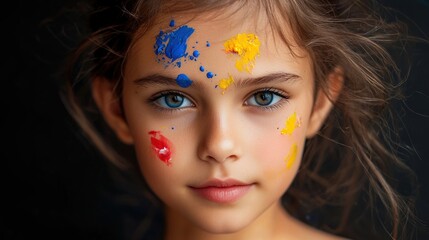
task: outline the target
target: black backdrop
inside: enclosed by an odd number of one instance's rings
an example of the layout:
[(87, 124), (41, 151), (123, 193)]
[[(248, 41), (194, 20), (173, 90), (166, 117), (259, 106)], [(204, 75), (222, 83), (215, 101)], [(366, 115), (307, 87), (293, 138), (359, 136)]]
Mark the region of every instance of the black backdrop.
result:
[[(10, 62), (2, 67), (13, 71), (13, 91), (8, 94), (4, 88), (4, 96), (8, 96), (7, 105), (12, 106), (12, 118), (5, 117), (14, 121), (11, 138), (15, 148), (5, 150), (13, 153), (11, 157), (7, 158), (5, 176), (12, 176), (4, 179), (5, 194), (1, 194), (6, 201), (1, 223), (4, 230), (5, 239), (22, 239), (30, 237), (40, 237), (44, 239), (121, 239), (122, 231), (134, 227), (124, 225), (120, 218), (123, 211), (131, 212), (137, 217), (142, 213), (138, 207), (130, 205), (128, 209), (121, 209), (110, 202), (108, 193), (116, 191), (104, 160), (94, 151), (81, 142), (82, 138), (60, 101), (58, 89), (60, 79), (56, 71), (70, 48), (76, 44), (77, 28), (73, 26), (81, 24), (79, 16), (61, 10), (65, 5), (76, 3), (71, 0), (20, 1), (18, 28), (13, 30), (19, 37), (19, 61), (15, 67)], [(429, 47), (422, 44), (416, 44), (411, 51), (413, 62), (409, 80), (406, 86), (406, 92), (408, 96), (406, 113), (402, 119), (408, 127), (408, 133), (403, 133), (403, 140), (417, 149), (418, 153), (406, 159), (418, 175), (420, 195), (417, 204), (417, 214), (422, 220), (429, 221), (429, 140)], [(406, 1), (400, 0), (385, 0), (385, 4), (401, 12), (396, 16), (410, 24), (410, 33), (428, 38), (429, 32), (429, 1), (419, 0)], [(418, 229), (417, 240), (429, 240), (428, 231)], [(10, 24), (15, 17), (2, 17), (2, 23)], [(51, 23), (47, 18), (56, 19)]]

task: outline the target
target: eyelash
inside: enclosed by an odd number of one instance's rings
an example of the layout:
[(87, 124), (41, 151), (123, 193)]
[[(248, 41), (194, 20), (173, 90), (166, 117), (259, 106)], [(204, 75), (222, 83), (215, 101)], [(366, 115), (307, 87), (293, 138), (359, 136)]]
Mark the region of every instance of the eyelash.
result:
[(162, 111), (170, 112), (172, 113), (176, 111), (180, 111), (184, 110), (189, 107), (173, 108), (168, 108), (160, 106), (156, 103), (156, 101), (164, 97), (171, 96), (169, 95), (174, 95), (182, 97), (186, 99), (191, 102), (194, 107), (195, 105), (191, 99), (184, 94), (180, 92), (176, 91), (165, 91), (154, 95), (154, 96), (148, 99), (148, 102), (159, 110)]
[[(284, 104), (288, 102), (289, 96), (285, 92), (278, 89), (270, 88), (265, 88), (263, 89), (259, 89), (255, 91), (248, 95), (245, 99), (245, 106), (251, 107), (255, 107), (258, 109), (265, 111), (272, 111), (276, 109), (281, 108)], [(186, 99), (191, 102), (194, 107), (195, 105), (192, 100), (184, 94), (180, 92), (176, 91), (164, 91), (166, 92), (161, 92), (148, 99), (148, 102), (161, 111), (166, 111), (172, 113), (176, 111), (181, 111), (187, 109), (188, 107), (169, 108), (160, 106), (155, 102), (164, 97), (174, 95), (182, 97)], [(272, 105), (266, 106), (247, 105), (246, 102), (248, 102), (250, 98), (254, 96), (259, 93), (263, 93), (268, 92), (273, 94), (281, 98), (280, 100)]]
[(278, 102), (272, 105), (268, 106), (260, 106), (246, 105), (250, 107), (255, 107), (264, 111), (272, 111), (281, 108), (284, 104), (288, 103), (288, 99), (290, 98), (287, 93), (281, 90), (273, 88), (265, 88), (263, 89), (259, 89), (253, 92), (246, 97), (246, 102), (253, 96), (254, 96), (259, 93), (268, 92), (272, 93), (275, 95), (282, 98), (278, 101)]

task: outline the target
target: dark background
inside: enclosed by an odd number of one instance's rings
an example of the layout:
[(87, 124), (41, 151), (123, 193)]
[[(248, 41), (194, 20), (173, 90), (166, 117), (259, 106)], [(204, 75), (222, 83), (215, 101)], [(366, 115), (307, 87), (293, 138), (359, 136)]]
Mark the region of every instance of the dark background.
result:
[[(119, 192), (111, 177), (108, 166), (99, 154), (83, 143), (84, 139), (67, 113), (59, 97), (58, 88), (61, 80), (58, 70), (68, 51), (77, 43), (82, 16), (61, 9), (69, 4), (76, 4), (76, 1), (67, 0), (36, 1), (21, 1), (18, 13), (20, 22), (15, 32), (19, 39), (19, 60), (16, 66), (10, 62), (2, 67), (13, 72), (13, 91), (3, 88), (4, 95), (10, 96), (6, 104), (12, 107), (12, 118), (5, 117), (15, 122), (17, 126), (12, 127), (12, 141), (16, 146), (5, 151), (13, 153), (13, 157), (7, 158), (5, 176), (13, 176), (4, 180), (6, 204), (1, 219), (4, 239), (22, 239), (32, 237), (47, 239), (119, 239), (123, 232), (134, 227), (132, 220), (127, 226), (121, 218), (124, 211), (137, 218), (143, 213), (138, 203), (131, 203), (126, 208), (117, 206), (109, 197)], [(429, 221), (429, 143), (427, 139), (429, 135), (429, 45), (413, 44), (409, 51), (413, 61), (409, 79), (405, 87), (408, 99), (403, 105), (405, 113), (402, 120), (409, 130), (400, 133), (404, 141), (416, 149), (417, 153), (406, 158), (407, 162), (417, 173), (420, 193), (417, 203), (417, 214), (423, 221)], [(385, 1), (386, 5), (399, 11), (397, 17), (409, 24), (410, 33), (428, 39), (429, 31), (429, 2), (422, 0), (405, 1), (401, 0)], [(417, 230), (417, 240), (429, 240), (429, 235), (427, 230)], [(2, 22), (9, 24), (8, 20), (16, 21), (16, 16), (8, 18), (2, 17)]]

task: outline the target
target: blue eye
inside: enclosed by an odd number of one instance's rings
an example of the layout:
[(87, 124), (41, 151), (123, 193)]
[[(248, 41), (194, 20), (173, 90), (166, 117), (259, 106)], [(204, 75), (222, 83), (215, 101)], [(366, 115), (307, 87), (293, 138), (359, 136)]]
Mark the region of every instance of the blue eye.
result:
[(255, 93), (247, 100), (246, 100), (245, 104), (248, 105), (266, 107), (271, 106), (277, 103), (285, 97), (281, 96), (278, 94), (272, 91), (266, 90)]
[(178, 93), (164, 93), (166, 94), (161, 94), (161, 96), (156, 97), (153, 101), (153, 103), (163, 108), (175, 109), (188, 107), (193, 106), (192, 102), (189, 99), (182, 95)]

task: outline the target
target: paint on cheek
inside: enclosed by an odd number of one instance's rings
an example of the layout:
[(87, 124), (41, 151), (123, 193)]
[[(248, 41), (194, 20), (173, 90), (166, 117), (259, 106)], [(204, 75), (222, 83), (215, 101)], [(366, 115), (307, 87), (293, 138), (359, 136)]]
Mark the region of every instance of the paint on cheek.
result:
[(254, 63), (255, 59), (259, 54), (259, 48), (261, 44), (258, 38), (255, 34), (249, 34), (243, 33), (238, 35), (228, 40), (224, 44), (225, 52), (230, 53), (236, 54), (240, 57), (236, 62), (235, 66), (240, 72), (245, 70), (250, 73), (254, 67)]
[(229, 77), (224, 79), (221, 79), (218, 84), (219, 88), (223, 89), (222, 90), (222, 94), (224, 94), (227, 89), (234, 81), (232, 76), (230, 74)]
[(159, 55), (164, 55), (168, 58), (173, 62), (179, 58), (184, 57), (188, 55), (187, 50), (187, 44), (188, 38), (194, 33), (194, 29), (185, 25), (170, 32), (166, 32), (162, 31), (157, 35), (154, 47), (156, 55), (161, 56)]
[(286, 168), (289, 169), (292, 167), (296, 159), (298, 150), (297, 144), (293, 144), (289, 152), (289, 153), (285, 159)]
[(281, 134), (284, 135), (290, 135), (294, 132), (296, 128), (300, 127), (300, 121), (295, 111), (291, 116), (289, 116), (285, 123), (285, 127), (281, 130)]
[(151, 131), (150, 130), (149, 135), (151, 135), (151, 146), (154, 151), (159, 159), (164, 162), (167, 166), (171, 166), (171, 157), (172, 153), (171, 148), (171, 144), (169, 140), (158, 131)]

